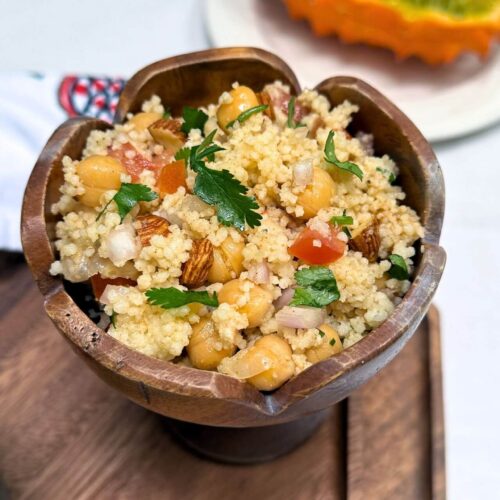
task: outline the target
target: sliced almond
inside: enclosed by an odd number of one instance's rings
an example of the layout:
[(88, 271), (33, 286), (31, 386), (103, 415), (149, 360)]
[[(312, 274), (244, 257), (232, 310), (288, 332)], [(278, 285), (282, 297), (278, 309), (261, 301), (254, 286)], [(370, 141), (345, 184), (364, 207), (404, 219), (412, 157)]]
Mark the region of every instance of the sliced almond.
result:
[(214, 257), (213, 247), (211, 243), (208, 239), (203, 239), (199, 240), (194, 240), (188, 261), (184, 264), (180, 281), (184, 285), (188, 287), (195, 288), (203, 285), (207, 278), (209, 270), (212, 265)]
[(272, 101), (270, 95), (265, 91), (263, 91), (256, 94), (259, 101), (262, 105), (266, 105), (269, 107), (263, 112), (272, 120), (276, 119), (275, 118), (274, 110)]
[(136, 228), (142, 247), (149, 245), (152, 237), (156, 235), (166, 236), (169, 232), (169, 223), (165, 218), (151, 214), (138, 216), (136, 220)]
[(176, 152), (182, 148), (186, 140), (186, 135), (181, 130), (181, 122), (177, 119), (169, 118), (171, 119), (161, 119), (156, 121), (147, 128), (156, 142), (167, 148), (172, 149)]
[(372, 223), (357, 230), (349, 241), (349, 247), (351, 250), (358, 251), (371, 262), (375, 262), (377, 259), (381, 241), (378, 222), (372, 222)]

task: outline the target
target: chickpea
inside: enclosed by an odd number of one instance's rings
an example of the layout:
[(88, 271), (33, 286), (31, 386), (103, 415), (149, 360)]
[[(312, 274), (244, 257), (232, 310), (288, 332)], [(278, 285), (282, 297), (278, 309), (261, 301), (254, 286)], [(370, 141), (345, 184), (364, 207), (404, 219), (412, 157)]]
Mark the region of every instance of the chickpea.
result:
[(236, 242), (229, 236), (221, 245), (220, 247), (214, 248), (213, 255), (214, 259), (207, 278), (210, 283), (224, 283), (238, 277), (243, 270), (243, 250), (245, 245), (243, 241)]
[[(235, 279), (226, 283), (218, 293), (218, 299), (220, 303), (226, 303), (237, 306), (237, 311), (247, 316), (249, 324), (248, 325), (249, 328), (257, 327), (261, 324), (272, 305), (273, 298), (271, 293), (263, 288), (250, 282), (252, 281)], [(238, 307), (238, 303), (246, 292), (242, 291), (242, 287), (248, 285), (250, 285), (248, 303)]]
[(141, 132), (147, 129), (155, 122), (161, 119), (162, 117), (161, 113), (149, 112), (142, 112), (134, 115), (128, 122), (129, 124), (133, 124), (135, 130)]
[(239, 116), (243, 112), (260, 104), (257, 95), (249, 87), (243, 86), (239, 86), (239, 87), (232, 89), (229, 93), (232, 98), (232, 102), (225, 104), (221, 104), (217, 112), (217, 119), (220, 127), (225, 129), (228, 124)]
[(80, 201), (85, 205), (91, 207), (95, 207), (99, 205), (102, 194), (108, 190), (115, 189), (119, 189), (121, 182), (121, 174), (125, 173), (125, 169), (119, 161), (109, 156), (97, 155), (93, 155), (79, 162), (76, 168), (77, 173), (81, 181), (85, 188), (84, 194), (80, 196)]
[(336, 330), (327, 324), (323, 324), (317, 328), (325, 334), (320, 345), (308, 349), (305, 354), (309, 362), (314, 363), (321, 361), (341, 352), (344, 349), (340, 338)]
[(220, 362), (225, 358), (233, 355), (237, 346), (231, 346), (230, 348), (216, 349), (216, 345), (218, 341), (217, 334), (213, 321), (207, 317), (203, 317), (199, 323), (193, 326), (192, 334), (187, 349), (188, 357), (193, 366), (200, 369), (208, 370), (212, 370), (216, 369)]
[(298, 197), (298, 204), (304, 208), (304, 213), (302, 218), (309, 219), (313, 217), (322, 209), (331, 206), (331, 200), (336, 191), (335, 184), (328, 172), (320, 167), (313, 167), (313, 177), (312, 181)]
[(279, 387), (293, 376), (295, 371), (295, 367), (292, 358), (292, 352), (288, 343), (280, 337), (274, 334), (264, 336), (257, 340), (253, 346), (249, 348), (246, 357), (246, 362), (251, 363), (253, 358), (257, 363), (262, 361), (262, 356), (265, 356), (270, 364), (270, 368), (262, 372), (247, 379), (247, 381), (260, 390), (266, 391), (270, 391)]

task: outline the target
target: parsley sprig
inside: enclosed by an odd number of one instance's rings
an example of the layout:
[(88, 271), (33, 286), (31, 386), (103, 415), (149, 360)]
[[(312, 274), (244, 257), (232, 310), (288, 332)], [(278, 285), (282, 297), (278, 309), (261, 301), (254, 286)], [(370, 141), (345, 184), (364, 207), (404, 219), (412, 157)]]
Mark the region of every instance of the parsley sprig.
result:
[(409, 273), (407, 265), (405, 259), (401, 256), (397, 254), (391, 254), (388, 258), (392, 265), (388, 272), (391, 277), (398, 280), (402, 281), (410, 279)]
[(295, 306), (307, 306), (321, 308), (339, 299), (340, 295), (335, 278), (332, 271), (328, 267), (322, 266), (312, 266), (295, 272), (295, 279), (298, 285), (295, 291), (290, 305)]
[(293, 96), (289, 99), (288, 106), (287, 127), (295, 129), (296, 128), (304, 127), (307, 125), (300, 123), (296, 123), (294, 119), (295, 113), (295, 104), (296, 98), (297, 97)]
[(201, 110), (191, 107), (185, 106), (182, 113), (182, 117), (184, 121), (181, 127), (181, 131), (185, 133), (185, 134), (189, 134), (191, 129), (198, 129), (203, 132), (204, 126), (208, 119), (208, 115)]
[(231, 225), (243, 231), (246, 225), (252, 228), (260, 225), (262, 216), (256, 211), (259, 207), (254, 198), (246, 195), (248, 188), (242, 184), (227, 170), (218, 171), (207, 167), (204, 160), (213, 161), (213, 155), (224, 148), (212, 142), (216, 132), (214, 129), (204, 140), (200, 145), (189, 148), (183, 148), (176, 155), (176, 159), (184, 159), (192, 170), (197, 173), (194, 189), (194, 193), (206, 203), (216, 207), (219, 222), (227, 226)]
[(330, 131), (327, 138), (324, 149), (325, 157), (326, 162), (335, 166), (356, 176), (361, 180), (363, 179), (363, 173), (360, 167), (354, 163), (348, 161), (342, 162), (337, 159), (335, 151), (335, 146), (334, 139), (335, 133), (334, 131)]
[(216, 293), (210, 294), (206, 291), (183, 291), (173, 287), (166, 288), (153, 288), (146, 291), (145, 294), (150, 304), (159, 306), (165, 309), (175, 308), (183, 306), (194, 302), (203, 304), (208, 306), (215, 307), (219, 305), (218, 299)]
[(232, 127), (237, 122), (242, 123), (249, 119), (252, 115), (261, 112), (265, 111), (268, 107), (268, 105), (262, 104), (264, 105), (259, 105), (248, 109), (242, 112), (236, 119), (231, 121), (226, 125), (226, 129)]
[(122, 183), (120, 188), (110, 201), (106, 204), (95, 220), (99, 220), (113, 200), (116, 203), (121, 222), (123, 222), (125, 217), (134, 207), (138, 202), (143, 201), (149, 202), (158, 198), (158, 195), (147, 186), (142, 184), (126, 183)]

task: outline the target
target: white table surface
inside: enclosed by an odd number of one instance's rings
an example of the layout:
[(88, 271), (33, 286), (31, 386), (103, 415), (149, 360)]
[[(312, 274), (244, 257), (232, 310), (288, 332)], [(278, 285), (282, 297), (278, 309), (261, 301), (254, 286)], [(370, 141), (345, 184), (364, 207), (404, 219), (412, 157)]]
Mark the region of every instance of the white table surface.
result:
[[(447, 210), (442, 243), (448, 253), (447, 268), (436, 298), (442, 316), (447, 450), (448, 494), (451, 500), (489, 499), (500, 498), (500, 266), (497, 259), (500, 247), (500, 125), (467, 138), (437, 145), (436, 150), (444, 172), (447, 192)], [(89, 0), (81, 3), (62, 1), (0, 0), (0, 71), (25, 70), (102, 73), (108, 75), (127, 76), (147, 63), (168, 56), (210, 47), (203, 22), (203, 0), (144, 0), (140, 2), (129, 0)], [(7, 187), (0, 186), (0, 196)]]

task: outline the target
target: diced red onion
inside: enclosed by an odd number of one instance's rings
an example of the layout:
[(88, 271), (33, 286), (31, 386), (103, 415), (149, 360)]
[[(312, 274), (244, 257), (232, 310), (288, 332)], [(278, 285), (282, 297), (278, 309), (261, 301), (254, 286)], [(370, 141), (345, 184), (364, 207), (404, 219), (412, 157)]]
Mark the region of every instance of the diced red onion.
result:
[(289, 304), (291, 301), (293, 297), (294, 293), (294, 289), (291, 287), (284, 289), (280, 297), (279, 297), (275, 300), (273, 304), (275, 308), (276, 311), (278, 311)]
[(249, 268), (248, 273), (248, 278), (252, 281), (257, 284), (265, 284), (269, 283), (270, 275), (268, 264), (264, 261), (254, 265)]
[(305, 329), (316, 328), (324, 322), (325, 316), (325, 310), (320, 308), (302, 307), (295, 307), (285, 306), (275, 315), (279, 325), (287, 327)]
[(307, 185), (311, 183), (313, 179), (313, 164), (312, 159), (309, 158), (301, 161), (294, 165), (293, 170), (293, 174), (294, 184), (297, 186), (303, 186)]

